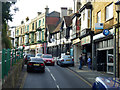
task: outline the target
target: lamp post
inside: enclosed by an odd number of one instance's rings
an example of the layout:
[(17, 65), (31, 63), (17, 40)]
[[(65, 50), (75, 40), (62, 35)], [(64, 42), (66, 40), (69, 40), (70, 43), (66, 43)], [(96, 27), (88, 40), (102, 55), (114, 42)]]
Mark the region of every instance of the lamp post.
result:
[[(118, 18), (117, 22), (118, 20), (117, 25), (118, 31), (118, 35), (117, 36), (118, 40), (117, 47), (118, 45), (117, 50), (117, 54), (118, 60), (117, 58), (118, 62), (118, 74), (117, 72), (118, 75), (117, 75), (119, 79), (119, 19), (120, 6), (120, 1), (117, 1), (115, 4), (116, 7), (115, 7), (118, 17), (116, 18)], [(116, 36), (116, 33), (115, 34)], [(115, 53), (116, 53), (116, 52), (115, 51)]]
[(60, 28), (60, 58), (61, 56), (61, 34), (62, 30)]

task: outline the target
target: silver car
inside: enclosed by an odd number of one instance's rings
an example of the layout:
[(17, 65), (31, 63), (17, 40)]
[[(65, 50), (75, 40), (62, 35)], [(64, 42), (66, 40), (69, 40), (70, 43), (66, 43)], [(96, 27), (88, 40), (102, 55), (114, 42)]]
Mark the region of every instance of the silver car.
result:
[(57, 65), (64, 66), (65, 65), (69, 65), (74, 66), (74, 59), (69, 56), (71, 55), (62, 55), (60, 59), (59, 57), (57, 60)]

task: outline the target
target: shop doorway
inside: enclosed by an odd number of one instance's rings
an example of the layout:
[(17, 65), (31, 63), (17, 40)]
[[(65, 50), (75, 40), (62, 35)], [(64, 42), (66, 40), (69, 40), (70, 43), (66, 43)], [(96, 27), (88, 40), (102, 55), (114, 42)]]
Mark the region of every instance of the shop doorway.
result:
[(113, 60), (114, 56), (113, 58), (113, 49), (111, 49), (107, 51), (107, 73), (109, 73), (113, 74), (114, 65)]
[(100, 52), (98, 49), (97, 54), (97, 70), (100, 71), (105, 71), (106, 73), (107, 69), (107, 51), (105, 50), (101, 50)]

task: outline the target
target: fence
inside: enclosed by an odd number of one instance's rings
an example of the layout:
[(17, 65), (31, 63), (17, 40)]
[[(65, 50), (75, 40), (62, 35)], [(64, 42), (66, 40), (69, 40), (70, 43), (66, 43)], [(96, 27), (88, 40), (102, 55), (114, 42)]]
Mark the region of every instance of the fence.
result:
[(23, 49), (2, 49), (2, 79), (4, 79), (4, 77), (8, 75), (8, 73), (13, 66), (15, 64), (20, 60), (23, 58)]

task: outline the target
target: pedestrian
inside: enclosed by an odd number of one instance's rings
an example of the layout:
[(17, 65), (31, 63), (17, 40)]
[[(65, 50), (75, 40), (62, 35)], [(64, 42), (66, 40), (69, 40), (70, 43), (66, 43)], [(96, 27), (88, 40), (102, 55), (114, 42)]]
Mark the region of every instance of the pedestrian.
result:
[(80, 64), (79, 69), (82, 69), (82, 60), (83, 62), (82, 57), (82, 53), (79, 57)]
[(91, 59), (89, 55), (88, 57), (88, 60), (87, 61), (89, 70), (91, 67)]

